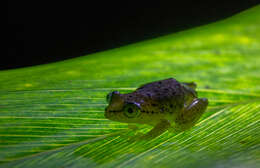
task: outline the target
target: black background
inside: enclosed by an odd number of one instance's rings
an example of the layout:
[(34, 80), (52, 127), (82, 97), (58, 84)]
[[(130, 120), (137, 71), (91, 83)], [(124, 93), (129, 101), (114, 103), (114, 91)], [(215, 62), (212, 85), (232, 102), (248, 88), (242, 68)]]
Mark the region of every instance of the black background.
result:
[(228, 17), (253, 6), (259, 3), (259, 0), (236, 0), (216, 1), (208, 0), (198, 1), (200, 0), (165, 1), (161, 0), (153, 3), (152, 1), (141, 1), (137, 2), (131, 1), (108, 1), (96, 1), (91, 3), (87, 0), (83, 2), (75, 1), (68, 2), (62, 1), (35, 1), (31, 2), (21, 1), (14, 1), (8, 0), (8, 55), (3, 57), (0, 65), (0, 69), (8, 69), (35, 65), (57, 61), (118, 47), (140, 41), (167, 34), (212, 22)]

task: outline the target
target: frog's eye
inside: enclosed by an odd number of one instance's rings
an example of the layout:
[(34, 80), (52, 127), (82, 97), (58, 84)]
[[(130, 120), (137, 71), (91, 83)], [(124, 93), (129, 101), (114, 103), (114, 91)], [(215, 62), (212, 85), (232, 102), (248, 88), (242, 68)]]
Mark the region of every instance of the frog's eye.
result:
[(116, 94), (121, 94), (117, 91), (112, 91), (114, 92), (109, 92), (111, 93), (107, 94), (106, 99), (107, 103), (110, 103), (113, 95)]
[(129, 118), (134, 118), (140, 115), (141, 111), (140, 113), (140, 105), (136, 103), (128, 103), (126, 104), (125, 105), (123, 111), (125, 116)]

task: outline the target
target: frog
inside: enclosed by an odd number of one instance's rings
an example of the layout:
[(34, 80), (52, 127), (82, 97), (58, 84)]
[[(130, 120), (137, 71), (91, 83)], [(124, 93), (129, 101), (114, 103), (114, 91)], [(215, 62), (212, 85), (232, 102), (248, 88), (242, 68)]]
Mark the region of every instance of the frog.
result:
[(118, 91), (112, 91), (108, 93), (106, 99), (108, 104), (105, 110), (104, 117), (110, 120), (129, 124), (130, 128), (134, 124), (143, 124), (152, 126), (153, 128), (145, 134), (138, 134), (138, 139), (152, 139), (161, 135), (167, 131), (178, 133), (191, 129), (195, 125), (207, 108), (208, 104), (208, 98), (198, 98), (196, 90), (197, 85), (193, 82), (180, 82), (173, 78), (168, 78), (161, 80), (152, 82), (142, 85), (132, 92), (123, 94)]

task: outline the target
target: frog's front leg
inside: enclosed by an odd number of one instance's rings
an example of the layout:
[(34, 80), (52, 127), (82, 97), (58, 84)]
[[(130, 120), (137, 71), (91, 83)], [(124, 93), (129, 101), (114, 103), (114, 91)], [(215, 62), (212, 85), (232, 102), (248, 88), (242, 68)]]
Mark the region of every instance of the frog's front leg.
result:
[(169, 121), (164, 119), (162, 120), (158, 123), (157, 122), (157, 126), (156, 124), (154, 128), (153, 128), (147, 133), (136, 138), (141, 139), (151, 139), (156, 138), (156, 137), (161, 135), (162, 134), (169, 129), (171, 125)]
[(194, 126), (201, 116), (205, 111), (207, 107), (208, 103), (208, 100), (205, 98), (196, 98), (198, 99), (194, 99), (192, 103), (189, 105), (183, 110), (180, 113), (177, 117), (175, 121), (174, 130), (177, 132), (184, 131)]

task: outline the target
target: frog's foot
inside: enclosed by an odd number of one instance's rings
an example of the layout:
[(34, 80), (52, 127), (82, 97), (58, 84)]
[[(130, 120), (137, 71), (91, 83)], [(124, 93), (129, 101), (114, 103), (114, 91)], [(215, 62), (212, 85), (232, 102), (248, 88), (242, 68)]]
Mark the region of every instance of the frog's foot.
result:
[(162, 134), (169, 129), (171, 125), (169, 121), (167, 120), (161, 120), (156, 126), (147, 133), (146, 134), (138, 133), (131, 139), (136, 141), (140, 140), (150, 140), (155, 138), (161, 135)]
[(179, 127), (175, 125), (173, 126), (172, 126), (168, 128), (168, 132), (177, 134), (183, 131), (177, 128)]
[(135, 131), (139, 129), (139, 127), (133, 124), (128, 124), (128, 128), (134, 131)]
[(128, 142), (136, 142), (141, 140), (145, 140), (144, 139), (145, 134), (141, 133), (136, 133), (135, 135), (128, 138)]
[(208, 100), (205, 98), (200, 98), (196, 99), (185, 109), (181, 112), (179, 116), (178, 115), (175, 122), (176, 124), (174, 127), (174, 128), (177, 132), (182, 131), (184, 131), (194, 126), (201, 116), (205, 111), (207, 107), (208, 103)]
[(195, 82), (184, 82), (181, 84), (183, 84), (195, 90), (197, 86)]

